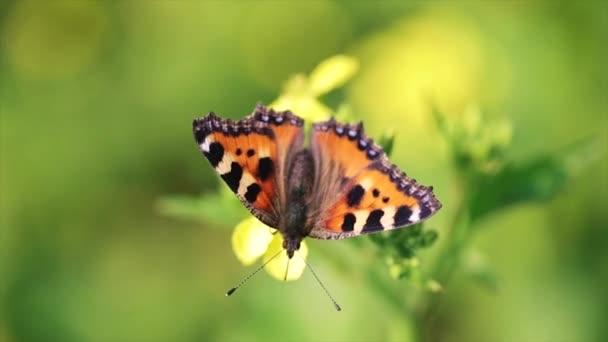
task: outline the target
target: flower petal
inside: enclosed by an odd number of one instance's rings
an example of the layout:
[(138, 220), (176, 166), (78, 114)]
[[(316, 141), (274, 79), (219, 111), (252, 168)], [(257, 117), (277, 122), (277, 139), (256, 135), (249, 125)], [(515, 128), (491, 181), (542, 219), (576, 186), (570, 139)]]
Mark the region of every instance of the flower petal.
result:
[[(288, 281), (297, 280), (302, 274), (306, 266), (305, 262), (300, 256), (296, 255), (290, 260), (285, 251), (271, 261), (265, 266), (265, 270), (273, 277), (281, 281), (285, 280)], [(266, 262), (271, 258), (282, 250), (283, 239), (280, 234), (275, 234), (274, 238), (272, 239), (265, 254), (262, 261)], [(307, 246), (303, 240), (299, 250), (295, 252), (300, 254), (303, 258), (307, 258), (308, 250)], [(288, 269), (287, 277), (285, 277), (286, 270)], [(289, 268), (287, 269), (287, 264), (289, 260)]]
[(250, 265), (256, 261), (267, 249), (269, 244), (273, 238), (272, 229), (255, 218), (251, 217), (243, 221), (236, 226), (232, 236), (232, 244), (233, 250), (238, 260), (245, 265)]
[(286, 95), (282, 95), (268, 106), (276, 110), (290, 110), (297, 115), (310, 122), (315, 122), (329, 119), (332, 110), (316, 99), (311, 97), (295, 97)]
[(358, 70), (359, 64), (355, 58), (343, 55), (336, 55), (321, 62), (312, 72), (310, 76), (310, 88), (314, 97), (319, 96), (343, 85), (350, 79), (351, 79)]

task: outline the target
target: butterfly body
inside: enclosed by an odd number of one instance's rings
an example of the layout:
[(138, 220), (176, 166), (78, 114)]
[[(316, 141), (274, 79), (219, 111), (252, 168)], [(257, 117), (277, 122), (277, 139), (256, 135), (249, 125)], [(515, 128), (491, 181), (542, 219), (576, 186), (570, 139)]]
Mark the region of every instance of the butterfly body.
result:
[(280, 112), (258, 105), (251, 115), (241, 120), (220, 119), (214, 113), (193, 122), (194, 137), (202, 152), (216, 171), (253, 215), (282, 234), (285, 248), (289, 257), (299, 248), (301, 240), (308, 236), (320, 239), (339, 239), (403, 227), (425, 220), (440, 209), (441, 205), (432, 192), (432, 187), (425, 187), (407, 176), (389, 161), (382, 149), (364, 134), (362, 124), (341, 124), (332, 119), (327, 121), (313, 124), (310, 139), (310, 146), (304, 146), (303, 120), (289, 111)]
[(284, 246), (290, 258), (293, 256), (294, 251), (299, 249), (301, 240), (309, 234), (313, 227), (314, 223), (309, 216), (310, 213), (308, 199), (310, 198), (314, 183), (314, 167), (312, 153), (307, 149), (303, 149), (296, 154), (292, 167), (287, 177), (288, 181), (287, 201), (285, 214), (277, 229), (283, 235), (284, 241)]

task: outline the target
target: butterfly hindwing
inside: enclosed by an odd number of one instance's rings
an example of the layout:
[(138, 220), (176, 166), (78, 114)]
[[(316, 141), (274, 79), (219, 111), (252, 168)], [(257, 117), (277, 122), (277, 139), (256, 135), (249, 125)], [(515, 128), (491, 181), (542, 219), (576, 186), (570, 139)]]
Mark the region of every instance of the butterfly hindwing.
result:
[(380, 163), (374, 163), (361, 172), (346, 185), (346, 190), (344, 194), (327, 212), (325, 220), (320, 223), (319, 227), (326, 233), (322, 238), (340, 238), (403, 227), (420, 222), (435, 213), (441, 206), (432, 193), (432, 188), (420, 185), (405, 176), (395, 167), (388, 168)]
[(293, 114), (284, 112), (275, 112), (259, 105), (253, 114), (242, 120), (235, 121), (228, 119), (222, 119), (211, 113), (203, 118), (194, 120), (193, 125), (194, 137), (202, 152), (215, 170), (251, 213), (267, 225), (277, 228), (279, 222), (283, 189), (279, 182), (289, 155), (283, 148), (278, 146), (278, 139), (291, 139), (296, 147), (295, 139), (302, 134), (302, 121)]
[(344, 125), (331, 120), (313, 125), (311, 141), (317, 167), (317, 174), (321, 175), (316, 185), (316, 189), (329, 187), (331, 190), (317, 199), (320, 203), (317, 224), (311, 232), (310, 237), (325, 239), (343, 238), (402, 227), (417, 223), (429, 217), (442, 206), (433, 195), (432, 188), (420, 185), (408, 177), (389, 161), (382, 149), (364, 134), (362, 125)]

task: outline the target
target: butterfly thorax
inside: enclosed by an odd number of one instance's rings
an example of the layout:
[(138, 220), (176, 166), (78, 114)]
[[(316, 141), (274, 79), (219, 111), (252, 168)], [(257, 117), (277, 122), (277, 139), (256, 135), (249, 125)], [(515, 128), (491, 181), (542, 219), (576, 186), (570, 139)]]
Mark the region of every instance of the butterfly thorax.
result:
[(289, 170), (287, 180), (287, 198), (285, 212), (279, 230), (283, 236), (284, 240), (283, 246), (287, 251), (289, 258), (293, 256), (295, 250), (299, 250), (301, 240), (307, 236), (313, 228), (309, 218), (309, 201), (311, 192), (313, 189), (314, 171), (313, 157), (309, 149), (303, 149), (295, 155)]

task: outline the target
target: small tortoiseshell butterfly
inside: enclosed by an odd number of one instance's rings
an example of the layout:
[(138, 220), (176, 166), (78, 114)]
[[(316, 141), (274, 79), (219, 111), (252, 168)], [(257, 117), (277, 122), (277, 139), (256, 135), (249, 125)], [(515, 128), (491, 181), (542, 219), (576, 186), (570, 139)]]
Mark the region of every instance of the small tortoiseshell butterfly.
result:
[(284, 238), (283, 247), (291, 259), (305, 237), (321, 239), (339, 239), (404, 227), (423, 221), (438, 211), (442, 206), (432, 193), (432, 187), (421, 186), (391, 163), (381, 147), (365, 136), (362, 123), (354, 125), (337, 123), (334, 119), (313, 124), (310, 136), (310, 147), (304, 147), (304, 121), (289, 111), (276, 111), (259, 104), (252, 114), (238, 121), (220, 119), (213, 112), (193, 122), (194, 137), (202, 152), (217, 172), (252, 214), (267, 225), (278, 230)]

